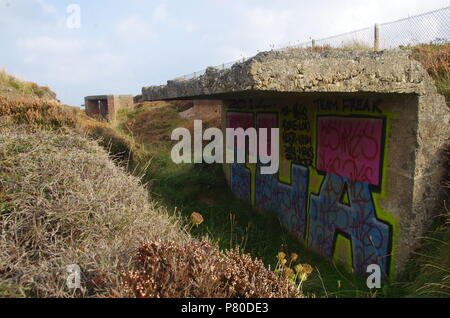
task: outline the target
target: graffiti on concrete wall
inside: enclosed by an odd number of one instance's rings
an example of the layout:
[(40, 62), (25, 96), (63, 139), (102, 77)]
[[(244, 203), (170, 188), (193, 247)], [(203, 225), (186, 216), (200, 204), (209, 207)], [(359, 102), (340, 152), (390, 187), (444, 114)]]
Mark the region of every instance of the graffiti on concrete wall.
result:
[(377, 118), (343, 117), (318, 117), (317, 165), (318, 170), (346, 177), (352, 180), (364, 182), (376, 185), (380, 185), (380, 172), (382, 156), (383, 134), (383, 119)]
[(277, 174), (269, 175), (259, 174), (260, 164), (232, 164), (230, 168), (230, 184), (233, 192), (240, 198), (251, 203), (260, 211), (270, 211), (276, 214), (282, 224), (307, 243), (310, 247), (327, 257), (334, 258), (338, 250), (338, 241), (346, 240), (348, 248), (348, 257), (347, 261), (355, 272), (364, 273), (369, 264), (379, 264), (388, 276), (392, 262), (392, 240), (394, 228), (391, 220), (382, 219), (380, 215), (386, 213), (378, 208), (375, 196), (379, 196), (383, 191), (384, 157), (386, 153), (388, 124), (387, 117), (381, 110), (382, 101), (365, 99), (350, 98), (338, 100), (317, 99), (309, 105), (300, 103), (286, 103), (280, 107), (254, 107), (254, 102), (248, 103), (240, 101), (238, 105), (231, 102), (225, 111), (227, 127), (234, 128), (243, 127), (280, 128), (280, 164), (286, 168)]
[[(245, 201), (251, 201), (251, 173), (246, 164), (240, 163), (236, 163), (231, 166), (231, 188), (234, 194), (239, 198)], [(246, 129), (250, 127), (254, 127), (254, 119), (252, 113), (248, 113), (230, 112), (227, 116), (227, 128), (241, 128)], [(238, 140), (236, 143), (236, 148), (245, 148), (245, 144), (240, 144)]]

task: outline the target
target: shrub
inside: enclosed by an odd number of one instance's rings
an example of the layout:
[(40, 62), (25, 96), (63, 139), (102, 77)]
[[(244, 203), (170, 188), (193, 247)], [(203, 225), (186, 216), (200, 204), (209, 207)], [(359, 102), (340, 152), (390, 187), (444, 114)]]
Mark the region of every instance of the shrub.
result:
[(76, 117), (73, 113), (66, 110), (56, 101), (48, 100), (31, 99), (26, 97), (12, 98), (0, 94), (0, 117), (3, 117), (15, 124), (26, 124), (35, 127), (51, 128), (74, 127), (76, 122)]
[(412, 52), (412, 57), (421, 63), (435, 82), (438, 92), (446, 97), (447, 104), (450, 108), (450, 87), (449, 83), (450, 73), (450, 44), (425, 44), (412, 47), (403, 47), (403, 49), (410, 49)]
[(204, 240), (199, 242), (195, 241), (184, 244), (173, 242), (150, 242), (142, 244), (139, 248), (135, 260), (135, 269), (124, 273), (122, 277), (125, 296), (166, 298), (170, 297), (193, 298), (226, 298), (230, 297), (249, 298), (297, 297), (301, 296), (293, 285), (288, 281), (275, 275), (272, 271), (266, 269), (261, 261), (253, 259), (247, 254), (241, 254), (239, 250), (230, 250), (222, 253), (208, 241)]

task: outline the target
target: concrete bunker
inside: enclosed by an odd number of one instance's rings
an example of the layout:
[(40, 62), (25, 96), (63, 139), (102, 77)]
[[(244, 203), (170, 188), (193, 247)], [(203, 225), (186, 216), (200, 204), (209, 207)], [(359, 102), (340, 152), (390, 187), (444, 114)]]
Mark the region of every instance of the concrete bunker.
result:
[(97, 95), (95, 96), (89, 96), (85, 97), (85, 111), (88, 116), (110, 121), (115, 119), (117, 111), (122, 108), (128, 108), (133, 107), (134, 104), (132, 95)]
[(420, 237), (439, 211), (438, 207), (443, 191), (440, 181), (446, 172), (446, 158), (444, 151), (449, 135), (449, 113), (444, 97), (438, 94), (432, 80), (420, 64), (411, 58), (408, 51), (358, 52), (330, 52), (316, 53), (293, 49), (282, 52), (264, 52), (243, 63), (236, 64), (229, 70), (208, 69), (203, 76), (189, 80), (168, 81), (166, 86), (143, 87), (142, 92), (143, 100), (182, 99), (217, 99), (222, 105), (222, 128), (280, 128), (280, 171), (274, 175), (261, 175), (259, 164), (224, 164), (224, 170), (232, 190), (238, 198), (250, 202), (258, 211), (275, 213), (283, 224), (308, 246), (328, 258), (341, 261), (356, 273), (365, 273), (368, 265), (378, 264), (387, 278), (394, 279), (397, 274), (401, 274)]

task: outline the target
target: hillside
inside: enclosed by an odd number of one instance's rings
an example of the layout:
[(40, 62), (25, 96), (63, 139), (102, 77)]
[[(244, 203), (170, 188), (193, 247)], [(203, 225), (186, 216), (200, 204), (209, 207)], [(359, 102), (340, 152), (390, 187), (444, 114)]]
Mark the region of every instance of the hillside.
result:
[[(150, 195), (139, 177), (129, 175), (123, 162), (132, 158), (122, 154), (129, 144), (111, 127), (88, 118), (75, 109), (60, 104), (49, 90), (41, 94), (39, 86), (14, 79), (16, 85), (0, 95), (0, 247), (0, 297), (239, 297), (301, 297), (292, 284), (265, 268), (261, 262), (234, 250), (222, 252), (206, 239), (195, 240), (189, 233), (187, 222)], [(81, 269), (81, 289), (70, 290), (67, 285), (68, 267), (75, 264)], [(2, 87), (8, 87), (11, 77), (2, 76)], [(28, 91), (27, 86), (39, 88)]]
[(25, 97), (28, 99), (37, 99), (52, 100), (56, 100), (56, 95), (49, 87), (40, 86), (36, 83), (23, 81), (15, 77), (8, 74), (4, 71), (0, 69), (0, 93), (4, 98), (5, 96), (14, 98)]

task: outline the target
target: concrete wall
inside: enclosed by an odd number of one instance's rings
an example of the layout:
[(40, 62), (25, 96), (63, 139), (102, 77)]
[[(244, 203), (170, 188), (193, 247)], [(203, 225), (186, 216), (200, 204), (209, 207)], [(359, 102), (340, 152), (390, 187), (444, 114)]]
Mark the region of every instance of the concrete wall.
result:
[[(118, 110), (122, 108), (128, 108), (133, 107), (134, 104), (132, 95), (99, 95), (97, 96), (91, 96), (85, 97), (85, 111), (88, 116), (93, 117), (99, 118), (107, 120), (115, 120)], [(102, 111), (104, 108), (106, 112)]]
[[(224, 127), (280, 128), (280, 169), (277, 175), (261, 175), (257, 164), (227, 164), (225, 169), (232, 191), (240, 198), (249, 202), (260, 211), (275, 213), (283, 224), (310, 247), (326, 257), (344, 262), (349, 269), (357, 273), (365, 273), (368, 264), (379, 264), (387, 277), (394, 278), (395, 274), (401, 272), (420, 235), (438, 211), (436, 208), (441, 191), (438, 179), (444, 175), (444, 158), (439, 150), (447, 137), (434, 127), (449, 124), (444, 107), (431, 108), (436, 102), (427, 104), (427, 112), (441, 112), (443, 116), (429, 122), (427, 142), (422, 145), (429, 150), (420, 150), (417, 139), (419, 117), (425, 115), (419, 110), (419, 99), (417, 95), (386, 94), (336, 94), (281, 95), (251, 98), (229, 99), (224, 101), (223, 118)], [(422, 157), (418, 153), (434, 158), (432, 163)]]

